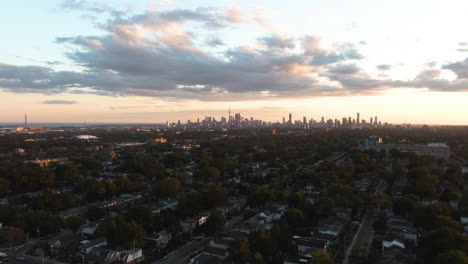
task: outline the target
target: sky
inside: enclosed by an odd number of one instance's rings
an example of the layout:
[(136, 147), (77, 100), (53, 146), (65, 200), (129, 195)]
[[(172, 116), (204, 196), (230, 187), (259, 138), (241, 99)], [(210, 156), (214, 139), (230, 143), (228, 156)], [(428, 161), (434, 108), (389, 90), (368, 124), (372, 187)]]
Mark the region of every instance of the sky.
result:
[(229, 106), (232, 112), (269, 121), (278, 121), (292, 112), (294, 119), (354, 117), (358, 111), (365, 120), (377, 115), (382, 122), (396, 123), (468, 125), (468, 35), (463, 28), (467, 23), (468, 4), (466, 0), (385, 1), (381, 0), (278, 1), (274, 0), (164, 0), (160, 1), (140, 0), (46, 0), (42, 1), (16, 0), (1, 2), (0, 17), (0, 122), (22, 122), (25, 112), (31, 122), (154, 123), (194, 120), (208, 116), (227, 116)]

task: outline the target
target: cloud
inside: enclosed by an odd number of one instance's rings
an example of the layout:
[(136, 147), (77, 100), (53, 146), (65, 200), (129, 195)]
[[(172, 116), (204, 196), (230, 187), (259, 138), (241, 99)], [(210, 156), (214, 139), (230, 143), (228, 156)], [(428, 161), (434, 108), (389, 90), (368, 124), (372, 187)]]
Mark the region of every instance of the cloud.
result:
[(43, 101), (42, 104), (55, 104), (64, 105), (75, 104), (79, 103), (77, 101), (63, 100), (45, 100), (47, 101)]
[(252, 12), (253, 10), (253, 21), (255, 21), (260, 27), (269, 32), (275, 33), (279, 33), (280, 31), (280, 27), (272, 21), (272, 17), (274, 17), (274, 13), (271, 11), (261, 7), (253, 7)]
[(457, 51), (462, 52), (468, 52), (468, 42), (459, 42), (458, 44), (460, 47), (456, 49)]
[[(452, 71), (459, 76), (454, 80), (444, 80), (439, 72), (423, 72), (413, 80), (403, 81), (374, 77), (360, 68), (358, 64), (363, 57), (354, 43), (340, 42), (326, 46), (321, 36), (310, 35), (292, 38), (270, 31), (256, 39), (262, 45), (229, 47), (220, 38), (205, 39), (238, 22), (226, 17), (225, 11), (214, 8), (199, 8), (194, 10), (184, 9), (172, 9), (168, 11), (156, 11), (152, 10), (123, 17), (116, 14), (98, 26), (105, 34), (94, 36), (72, 36), (56, 38), (57, 43), (69, 47), (65, 55), (76, 65), (80, 66), (81, 71), (60, 71), (47, 67), (0, 64), (0, 86), (2, 90), (21, 93), (61, 94), (65, 93), (122, 96), (135, 95), (161, 98), (167, 100), (181, 100), (190, 99), (211, 101), (259, 100), (273, 98), (289, 98), (334, 95), (370, 94), (390, 88), (407, 87), (445, 91), (466, 90), (466, 61), (447, 63), (442, 70)], [(216, 53), (203, 50), (204, 44), (221, 49)], [(84, 8), (81, 1), (71, 1), (72, 8)], [(190, 30), (195, 26), (201, 27), (196, 35)], [(295, 43), (301, 44), (296, 48)]]
[(273, 36), (263, 37), (258, 39), (259, 42), (271, 48), (278, 48), (283, 49), (287, 48), (292, 49), (295, 47), (294, 40), (291, 38), (284, 37), (277, 35), (271, 35)]
[(112, 6), (101, 2), (96, 1), (78, 0), (64, 0), (60, 5), (61, 8), (66, 11), (77, 11), (75, 10), (82, 11), (98, 14), (98, 15), (106, 13), (115, 16), (123, 16), (127, 12), (118, 10)]
[(247, 22), (247, 19), (244, 13), (239, 6), (234, 6), (225, 11), (225, 16), (226, 20), (232, 23), (243, 23)]
[(332, 73), (337, 74), (341, 74), (345, 75), (356, 74), (360, 72), (362, 70), (355, 64), (338, 64), (338, 65), (331, 67), (329, 71)]
[(452, 71), (461, 79), (468, 79), (468, 58), (467, 58), (463, 61), (456, 62), (448, 64), (447, 64), (442, 67), (443, 69), (447, 69)]
[(392, 67), (392, 65), (388, 64), (379, 64), (381, 65), (377, 65), (376, 67), (378, 70), (385, 71), (390, 70)]
[(225, 46), (226, 45), (221, 39), (216, 37), (211, 37), (213, 38), (209, 38), (206, 42), (206, 46), (207, 45), (211, 47)]

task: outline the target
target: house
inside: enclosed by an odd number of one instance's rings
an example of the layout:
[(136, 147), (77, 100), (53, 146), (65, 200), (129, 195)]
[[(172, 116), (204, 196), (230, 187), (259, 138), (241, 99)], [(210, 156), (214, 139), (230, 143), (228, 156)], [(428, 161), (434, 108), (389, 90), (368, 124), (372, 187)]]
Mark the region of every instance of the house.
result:
[(87, 240), (82, 241), (81, 244), (78, 249), (79, 253), (78, 254), (82, 256), (90, 254), (91, 250), (97, 247), (106, 246), (107, 246), (107, 239), (103, 237), (101, 237), (91, 241)]
[(60, 217), (60, 218), (65, 219), (72, 216), (84, 215), (87, 213), (88, 209), (89, 208), (82, 206), (84, 207), (77, 207), (66, 210), (61, 211), (56, 214)]
[(201, 212), (197, 218), (197, 222), (198, 226), (200, 226), (206, 223), (209, 217), (210, 213), (208, 212)]
[(335, 217), (331, 217), (321, 222), (318, 228), (318, 232), (322, 234), (332, 235), (332, 236), (336, 237), (340, 234), (344, 227), (345, 223), (341, 220)]
[(9, 244), (13, 244), (24, 240), (24, 231), (23, 229), (11, 226), (6, 226), (0, 229), (0, 241), (2, 242), (6, 242)]
[(81, 232), (82, 235), (87, 236), (93, 236), (96, 230), (100, 224), (100, 222), (96, 222), (94, 223), (90, 223), (86, 224), (80, 228)]
[(174, 210), (177, 208), (178, 204), (178, 200), (176, 199), (168, 199), (158, 203), (154, 208), (153, 213), (157, 213), (159, 214), (163, 211), (170, 209), (170, 210)]
[(120, 253), (117, 263), (120, 264), (134, 264), (142, 262), (144, 259), (142, 249), (133, 249), (122, 252), (121, 255)]
[(330, 245), (329, 241), (325, 240), (309, 238), (310, 237), (301, 237), (295, 236), (294, 238), (293, 245), (295, 245), (299, 256), (311, 257), (311, 252), (318, 251), (326, 251), (328, 250)]
[(185, 232), (190, 232), (196, 229), (198, 225), (197, 219), (193, 218), (189, 218), (189, 219), (182, 221), (181, 222), (182, 231)]
[(118, 259), (121, 253), (120, 251), (112, 250), (108, 250), (106, 256), (103, 261), (104, 261), (104, 263), (114, 263), (119, 260)]
[(389, 248), (395, 246), (396, 246), (403, 249), (405, 248), (405, 243), (403, 239), (400, 236), (388, 233), (387, 233), (382, 240), (382, 246), (385, 250), (385, 248)]
[(208, 255), (217, 257), (219, 259), (223, 260), (227, 258), (229, 254), (227, 249), (216, 248), (214, 247), (208, 246), (204, 248), (202, 253)]
[(23, 162), (24, 165), (30, 165), (30, 164), (39, 166), (40, 167), (47, 167), (51, 164), (56, 163), (63, 164), (69, 162), (69, 159), (64, 157), (57, 157), (59, 158), (55, 158), (40, 160), (41, 159), (32, 160), (28, 160)]
[(388, 263), (392, 264), (396, 263), (399, 264), (414, 263), (416, 259), (416, 255), (413, 251), (406, 248), (401, 248), (400, 246), (396, 245), (392, 245), (388, 247), (384, 247), (382, 251), (381, 263)]
[(418, 235), (416, 228), (413, 227), (406, 219), (399, 217), (388, 217), (387, 222), (387, 233), (396, 235), (407, 241), (411, 241), (414, 246), (416, 246), (417, 245)]
[(81, 240), (82, 238), (73, 233), (71, 230), (66, 230), (61, 233), (48, 239), (47, 241), (47, 245), (49, 249), (52, 254), (58, 254), (63, 250), (67, 248), (74, 242)]
[(231, 243), (232, 239), (233, 238), (227, 237), (223, 238), (215, 238), (210, 241), (209, 245), (214, 248), (222, 249), (226, 249), (225, 250), (229, 248), (229, 244)]
[(147, 239), (154, 242), (154, 246), (156, 249), (165, 248), (171, 239), (172, 238), (171, 233), (166, 230), (162, 230), (162, 231), (158, 233), (153, 236), (147, 237)]
[(295, 257), (289, 256), (283, 262), (283, 264), (307, 264), (311, 262), (312, 258), (312, 257), (299, 256)]
[(464, 232), (468, 232), (468, 217), (466, 216), (462, 216), (460, 219), (460, 221), (463, 227), (464, 231)]

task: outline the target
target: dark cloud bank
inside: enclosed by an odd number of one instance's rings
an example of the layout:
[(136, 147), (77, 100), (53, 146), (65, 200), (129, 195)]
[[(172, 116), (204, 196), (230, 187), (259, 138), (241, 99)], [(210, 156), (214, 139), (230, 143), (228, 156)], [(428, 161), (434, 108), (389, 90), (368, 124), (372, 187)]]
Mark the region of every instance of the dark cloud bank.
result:
[[(56, 38), (56, 44), (70, 46), (67, 56), (84, 71), (56, 71), (49, 67), (29, 66), (18, 66), (0, 63), (0, 86), (3, 90), (19, 93), (40, 93), (47, 94), (70, 93), (88, 93), (106, 95), (140, 95), (175, 99), (230, 100), (259, 99), (281, 97), (291, 98), (312, 96), (365, 94), (391, 88), (407, 87), (412, 88), (426, 88), (437, 91), (463, 91), (468, 89), (468, 60), (448, 63), (440, 69), (422, 71), (414, 80), (402, 81), (373, 77), (362, 70), (357, 64), (364, 58), (353, 43), (342, 43), (323, 49), (320, 37), (310, 36), (291, 38), (272, 33), (257, 39), (260, 47), (229, 47), (219, 38), (209, 38), (205, 45), (224, 48), (224, 52), (215, 55), (200, 48), (195, 44), (196, 36), (187, 29), (189, 25), (199, 25), (210, 34), (246, 21), (233, 21), (221, 10), (210, 8), (200, 8), (195, 10), (177, 9), (164, 12), (148, 11), (144, 13), (131, 15), (102, 7), (89, 8), (81, 1), (71, 1), (63, 8), (76, 9), (88, 12), (107, 12), (111, 18), (98, 25), (107, 32), (100, 36), (72, 36)], [(458, 77), (451, 81), (438, 78), (443, 70), (453, 71)], [(77, 102), (51, 100), (43, 104), (68, 104)], [(382, 64), (375, 67), (380, 71), (391, 70), (391, 65)]]

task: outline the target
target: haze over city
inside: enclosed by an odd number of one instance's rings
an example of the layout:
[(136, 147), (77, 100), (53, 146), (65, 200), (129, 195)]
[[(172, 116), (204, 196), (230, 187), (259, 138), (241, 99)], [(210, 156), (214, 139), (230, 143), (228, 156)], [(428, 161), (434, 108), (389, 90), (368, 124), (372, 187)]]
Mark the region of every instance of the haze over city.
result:
[(358, 112), (367, 117), (376, 115), (391, 123), (468, 125), (468, 97), (468, 37), (459, 30), (467, 19), (468, 2), (461, 0), (439, 1), (318, 1), (170, 1), (125, 0), (113, 1), (30, 1), (21, 0), (2, 3), (0, 22), (2, 33), (0, 64), (0, 122), (20, 123), (26, 112), (32, 121), (39, 122), (139, 123), (159, 123), (192, 120), (205, 116), (227, 116), (228, 107), (246, 116), (274, 122), (291, 113), (296, 117), (341, 119)]

